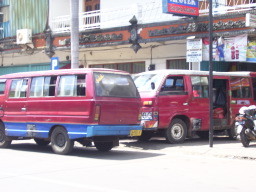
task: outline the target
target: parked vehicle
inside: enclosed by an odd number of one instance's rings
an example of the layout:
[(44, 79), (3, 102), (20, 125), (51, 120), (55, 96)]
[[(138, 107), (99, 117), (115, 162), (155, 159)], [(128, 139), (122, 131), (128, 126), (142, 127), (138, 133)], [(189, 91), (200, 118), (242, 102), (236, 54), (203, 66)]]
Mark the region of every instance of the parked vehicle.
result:
[(7, 147), (11, 144), (12, 140), (21, 139), (33, 138), (38, 145), (48, 145), (51, 141), (51, 145), (54, 152), (60, 154), (67, 154), (72, 150), (75, 140), (85, 145), (93, 141), (96, 147), (100, 151), (108, 151), (119, 144), (119, 137), (128, 136), (141, 136), (140, 115), (141, 102), (139, 94), (131, 77), (127, 72), (115, 70), (101, 69), (73, 69), (71, 70), (64, 70), (33, 72), (19, 73), (0, 76), (0, 147)]
[(256, 126), (255, 121), (256, 123), (256, 106), (254, 105), (247, 107), (242, 107), (239, 111), (239, 113), (236, 118), (236, 127), (237, 135), (240, 135), (240, 138), (242, 143), (244, 147), (248, 147), (251, 141), (256, 140)]
[[(196, 134), (203, 138), (208, 137), (209, 133), (209, 116), (208, 71), (180, 70), (156, 70), (141, 73), (133, 76), (136, 85), (140, 93), (142, 101), (142, 118), (143, 132), (140, 140), (147, 140), (156, 135), (164, 136), (169, 143), (182, 143), (187, 138)], [(256, 98), (256, 92), (254, 88), (256, 84), (256, 72), (213, 72), (213, 103), (214, 107), (213, 112), (213, 124), (215, 132), (227, 132), (232, 138), (236, 137), (234, 126), (236, 115), (241, 106), (245, 106), (254, 105)]]

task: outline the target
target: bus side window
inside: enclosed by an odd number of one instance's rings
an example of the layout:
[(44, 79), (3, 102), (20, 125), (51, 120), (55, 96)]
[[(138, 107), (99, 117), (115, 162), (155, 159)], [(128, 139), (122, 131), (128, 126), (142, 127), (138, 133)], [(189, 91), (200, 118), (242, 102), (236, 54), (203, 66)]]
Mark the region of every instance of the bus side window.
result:
[(56, 84), (57, 76), (51, 76), (49, 77), (45, 77), (44, 84), (43, 92), (43, 96), (55, 96), (55, 92)]
[(85, 80), (85, 75), (64, 75), (66, 76), (61, 76), (58, 88), (58, 96), (85, 96), (86, 87)]
[(191, 76), (192, 85), (193, 93), (193, 97), (206, 98), (208, 97), (208, 79), (207, 77), (195, 76)]
[(85, 96), (86, 94), (86, 88), (85, 75), (77, 75), (77, 96)]
[(28, 86), (28, 80), (26, 79), (22, 80), (24, 79), (14, 79), (13, 81), (12, 79), (11, 87), (9, 93), (9, 97), (12, 98), (22, 98), (26, 97), (27, 88)]
[(165, 81), (161, 89), (161, 92), (169, 92), (167, 93), (172, 95), (175, 94), (181, 95), (183, 92), (185, 95), (184, 88), (184, 81), (182, 76), (170, 76), (172, 77), (168, 77)]
[(3, 95), (5, 90), (5, 86), (7, 84), (4, 82), (0, 82), (0, 95)]
[(250, 98), (251, 96), (251, 92), (250, 87), (249, 78), (237, 77), (233, 78), (232, 77), (230, 81), (231, 87), (231, 93), (233, 98)]
[(253, 92), (254, 100), (256, 100), (256, 78), (252, 78)]

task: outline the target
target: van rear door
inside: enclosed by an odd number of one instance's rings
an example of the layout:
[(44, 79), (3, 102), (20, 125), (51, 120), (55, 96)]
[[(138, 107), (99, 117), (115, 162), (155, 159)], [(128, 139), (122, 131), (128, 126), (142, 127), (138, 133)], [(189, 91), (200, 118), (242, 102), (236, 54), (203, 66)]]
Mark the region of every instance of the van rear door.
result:
[(95, 90), (95, 100), (96, 106), (100, 111), (98, 124), (139, 124), (138, 119), (140, 112), (140, 104), (141, 106), (139, 94), (135, 85), (130, 75), (125, 73), (116, 73), (94, 72)]

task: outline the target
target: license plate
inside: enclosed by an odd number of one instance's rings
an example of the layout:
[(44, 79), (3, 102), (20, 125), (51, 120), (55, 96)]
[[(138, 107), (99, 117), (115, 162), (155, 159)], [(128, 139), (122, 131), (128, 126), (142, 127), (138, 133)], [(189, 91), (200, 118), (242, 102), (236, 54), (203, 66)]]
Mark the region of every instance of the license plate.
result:
[(142, 112), (142, 114), (141, 119), (144, 120), (152, 120), (152, 112)]
[(141, 136), (142, 132), (142, 130), (130, 130), (130, 136)]

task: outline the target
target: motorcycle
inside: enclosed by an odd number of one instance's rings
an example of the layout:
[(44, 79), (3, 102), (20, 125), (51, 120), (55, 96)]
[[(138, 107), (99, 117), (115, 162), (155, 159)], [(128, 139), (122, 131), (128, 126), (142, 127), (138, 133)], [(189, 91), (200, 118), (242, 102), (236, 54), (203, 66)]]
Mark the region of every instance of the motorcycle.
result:
[(236, 128), (236, 132), (238, 136), (240, 136), (241, 141), (244, 147), (248, 147), (251, 141), (256, 140), (256, 106), (254, 105), (252, 105), (252, 106), (240, 108), (239, 113), (236, 117), (236, 124), (235, 122)]

